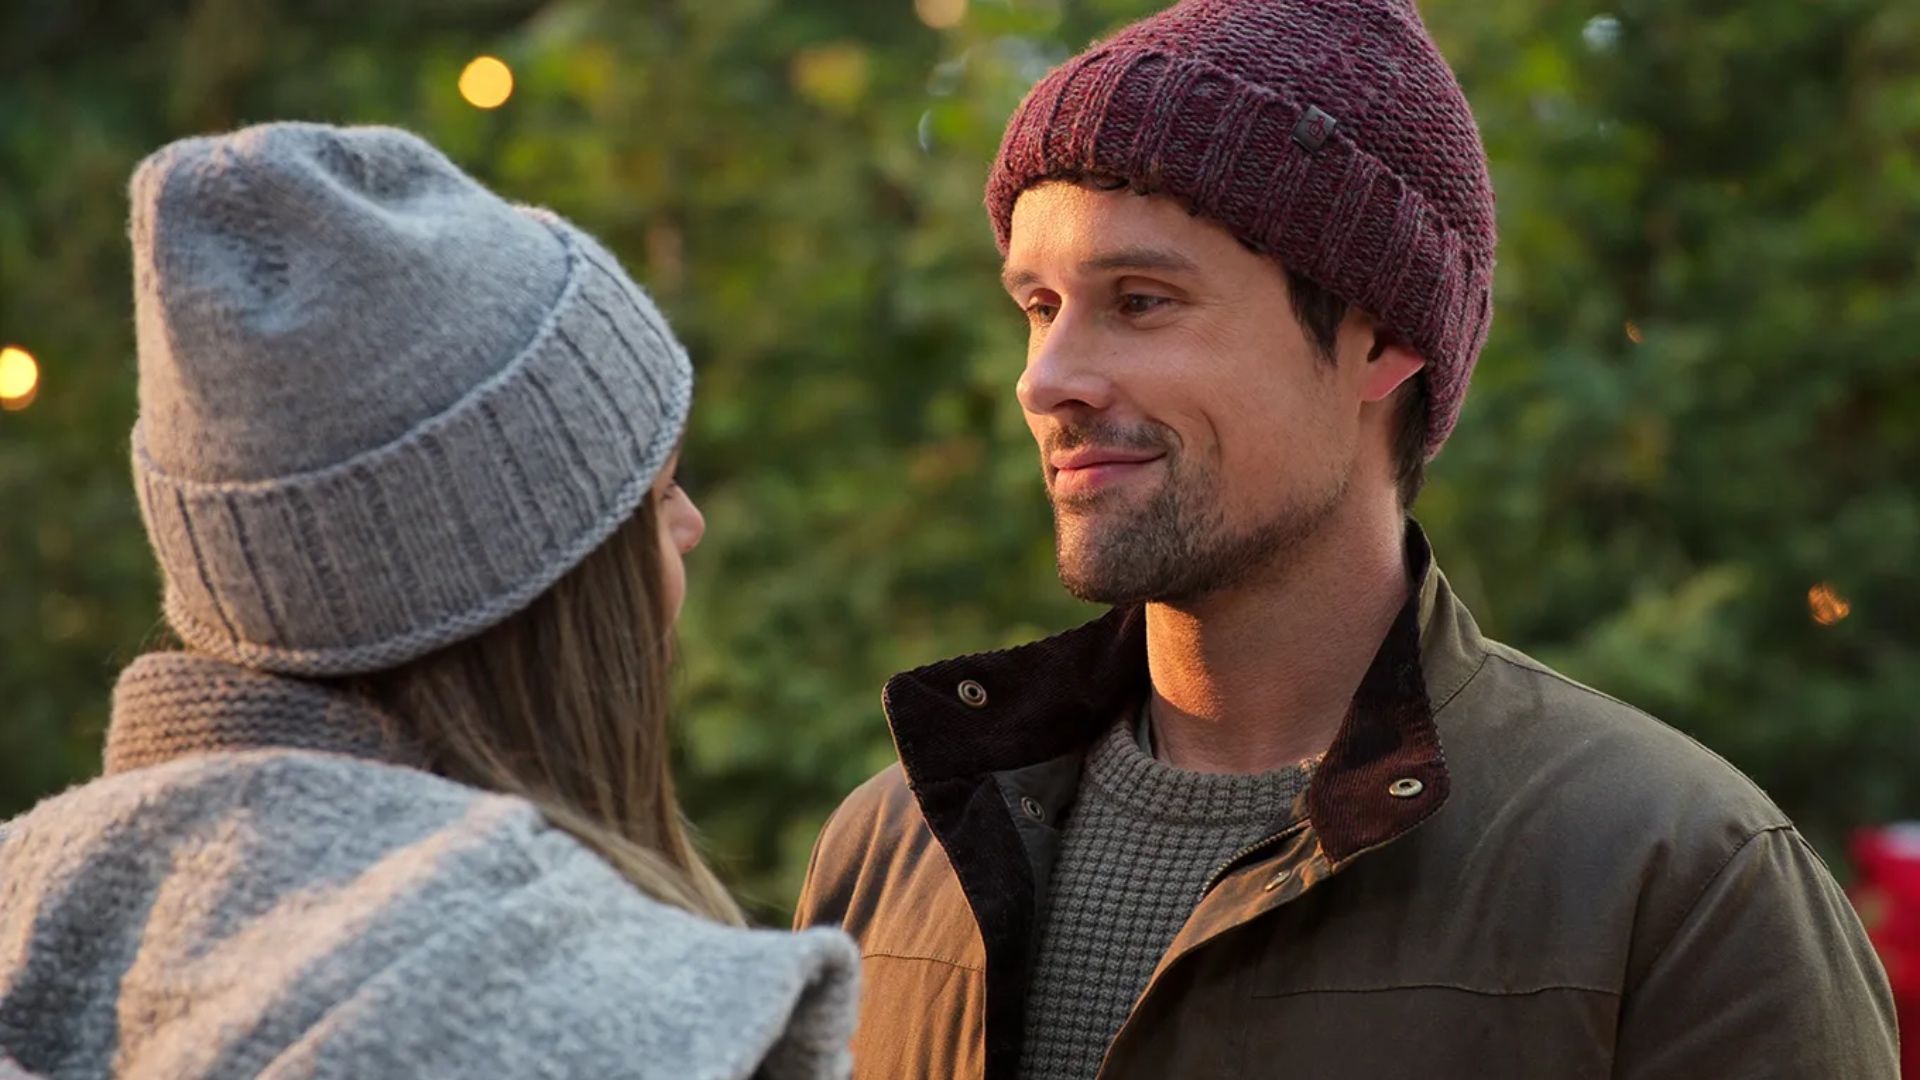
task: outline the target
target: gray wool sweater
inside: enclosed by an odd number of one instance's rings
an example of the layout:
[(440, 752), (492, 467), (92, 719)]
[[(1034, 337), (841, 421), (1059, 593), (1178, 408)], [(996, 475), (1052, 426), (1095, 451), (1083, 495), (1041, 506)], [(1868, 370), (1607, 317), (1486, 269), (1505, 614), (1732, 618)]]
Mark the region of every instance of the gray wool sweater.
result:
[(483, 792), (389, 762), (377, 717), (311, 684), (260, 674), (206, 658), (178, 654), (142, 657), (121, 676), (108, 744), (109, 775), (58, 796), (0, 827), (0, 1077), (7, 1057), (44, 1078), (632, 1077), (665, 1080), (807, 1080), (848, 1076), (857, 955), (838, 931), (778, 932), (728, 928), (650, 900), (523, 800)]
[(1179, 769), (1156, 760), (1140, 741), (1132, 717), (1114, 725), (1088, 752), (1076, 801), (1065, 822), (1059, 852), (1042, 912), (1019, 1069), (1021, 1080), (1091, 1080), (1160, 959), (1192, 911), (1209, 876), (1239, 850), (1300, 816), (1311, 775), (1310, 762), (1258, 775), (1212, 774)]

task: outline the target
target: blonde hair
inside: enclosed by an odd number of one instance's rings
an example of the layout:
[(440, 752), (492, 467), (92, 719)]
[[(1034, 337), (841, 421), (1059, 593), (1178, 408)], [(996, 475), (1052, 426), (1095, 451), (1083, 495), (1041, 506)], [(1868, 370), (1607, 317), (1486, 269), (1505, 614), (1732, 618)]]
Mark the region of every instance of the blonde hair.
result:
[(664, 599), (655, 499), (651, 498), (610, 538), (524, 610), (482, 633), (391, 670), (340, 680), (341, 687), (373, 701), (401, 727), (395, 734), (425, 751), (433, 771), (462, 783), (526, 798), (551, 822), (601, 856), (631, 883), (656, 899), (728, 924), (744, 923), (740, 909), (696, 850), (673, 789), (668, 728), (672, 631)]

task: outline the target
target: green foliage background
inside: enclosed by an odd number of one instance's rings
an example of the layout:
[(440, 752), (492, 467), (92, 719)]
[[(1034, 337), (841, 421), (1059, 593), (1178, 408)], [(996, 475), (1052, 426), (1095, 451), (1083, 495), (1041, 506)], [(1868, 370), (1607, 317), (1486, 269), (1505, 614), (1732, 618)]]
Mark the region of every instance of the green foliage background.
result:
[[(1035, 458), (1011, 394), (1023, 348), (978, 199), (1002, 124), (1031, 80), (1100, 33), (1150, 9), (1150, 0), (973, 0), (957, 28), (930, 30), (907, 0), (361, 0), (11, 1), (0, 16), (0, 341), (31, 348), (45, 372), (37, 402), (0, 417), (0, 818), (92, 772), (113, 674), (154, 631), (156, 585), (125, 474), (134, 382), (123, 185), (138, 158), (172, 137), (278, 117), (401, 124), (418, 130), (510, 197), (550, 205), (606, 238), (663, 304), (695, 355), (701, 381), (687, 474), (711, 521), (684, 630), (683, 794), (729, 877), (772, 919), (792, 900), (816, 828), (841, 795), (891, 759), (877, 688), (896, 669), (1061, 628), (1092, 614), (1059, 592)], [(1491, 632), (1692, 732), (1757, 778), (1831, 853), (1851, 825), (1914, 815), (1920, 800), (1920, 582), (1913, 555), (1920, 540), (1920, 7), (1895, 0), (1593, 0), (1425, 0), (1424, 13), (1473, 100), (1494, 165), (1502, 233), (1495, 327), (1463, 419), (1420, 506), (1443, 563)], [(484, 51), (512, 64), (519, 87), (498, 112), (473, 110), (454, 91), (463, 63)], [(1852, 603), (1848, 619), (1825, 627), (1809, 618), (1808, 588), (1824, 581)]]

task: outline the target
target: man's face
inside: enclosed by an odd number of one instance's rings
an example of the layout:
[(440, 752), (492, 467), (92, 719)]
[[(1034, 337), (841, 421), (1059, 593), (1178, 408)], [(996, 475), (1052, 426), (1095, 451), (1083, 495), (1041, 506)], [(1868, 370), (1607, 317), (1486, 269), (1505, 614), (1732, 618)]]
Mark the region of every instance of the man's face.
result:
[(1028, 357), (1017, 393), (1039, 448), (1056, 523), (1058, 570), (1068, 590), (1082, 599), (1110, 603), (1162, 602), (1181, 605), (1287, 569), (1290, 555), (1340, 508), (1354, 475), (1363, 401), (1358, 383), (1322, 358), (1294, 315), (1282, 269), (1171, 199), (1053, 181), (1023, 193), (1014, 210), (1004, 284), (1030, 321)]

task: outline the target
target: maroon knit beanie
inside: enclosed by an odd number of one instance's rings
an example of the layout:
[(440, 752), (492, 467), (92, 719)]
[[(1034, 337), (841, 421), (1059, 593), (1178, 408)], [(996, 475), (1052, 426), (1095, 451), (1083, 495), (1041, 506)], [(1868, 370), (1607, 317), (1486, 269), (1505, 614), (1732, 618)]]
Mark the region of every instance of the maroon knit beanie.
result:
[(1105, 175), (1181, 199), (1264, 253), (1373, 315), (1425, 357), (1430, 403), (1427, 456), (1435, 454), (1452, 430), (1489, 325), (1495, 241), (1494, 198), (1482, 145), (1468, 103), (1410, 0), (1188, 0), (1124, 29), (1048, 74), (1034, 87), (1010, 123), (987, 187), (987, 203), (1001, 251), (1006, 252), (1014, 203), (1025, 189), (1047, 178)]

